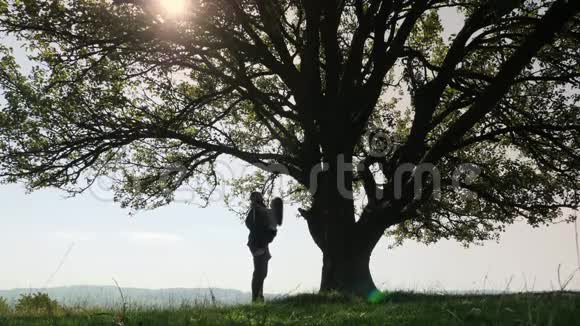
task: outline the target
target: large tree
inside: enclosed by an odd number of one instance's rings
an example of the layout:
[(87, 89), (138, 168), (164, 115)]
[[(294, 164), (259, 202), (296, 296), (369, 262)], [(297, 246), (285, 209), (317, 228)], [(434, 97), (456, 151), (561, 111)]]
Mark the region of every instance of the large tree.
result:
[[(409, 238), (428, 243), (451, 238), (467, 244), (495, 238), (506, 226), (521, 218), (534, 226), (564, 220), (563, 208), (578, 209), (580, 197), (580, 45), (580, 0), (523, 1), (513, 0), (190, 0), (186, 11), (168, 13), (154, 0), (43, 0), (0, 0), (0, 33), (13, 36), (26, 45), (35, 68), (25, 75), (6, 45), (0, 55), (0, 85), (6, 100), (0, 112), (0, 175), (3, 182), (25, 182), (31, 190), (53, 186), (75, 193), (88, 189), (102, 175), (114, 180), (115, 200), (132, 209), (154, 208), (172, 202), (176, 190), (187, 184), (207, 198), (223, 180), (216, 172), (217, 159), (224, 155), (256, 166), (256, 177), (243, 176), (234, 182), (238, 192), (257, 180), (267, 182), (284, 174), (293, 180), (286, 192), (306, 206), (300, 211), (308, 223), (311, 236), (323, 254), (321, 290), (340, 290), (364, 295), (376, 289), (369, 270), (369, 258), (379, 239), (387, 233), (398, 241)], [(444, 10), (465, 19), (461, 29), (447, 39), (439, 13)]]

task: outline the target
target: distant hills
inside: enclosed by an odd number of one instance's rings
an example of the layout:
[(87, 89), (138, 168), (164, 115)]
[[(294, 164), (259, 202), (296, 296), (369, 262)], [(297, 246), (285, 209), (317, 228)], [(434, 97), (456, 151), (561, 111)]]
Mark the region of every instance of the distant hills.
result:
[[(251, 294), (233, 289), (218, 289), (198, 288), (189, 289), (185, 288), (165, 289), (151, 290), (153, 289), (128, 288), (122, 288), (122, 291), (129, 306), (152, 307), (159, 307), (163, 308), (172, 307), (178, 307), (182, 305), (218, 304), (225, 305), (245, 304), (251, 302)], [(47, 293), (51, 298), (55, 299), (60, 303), (69, 306), (79, 305), (84, 306), (112, 308), (122, 304), (119, 289), (113, 286), (72, 286), (68, 287), (59, 287), (44, 289), (24, 289), (0, 290), (0, 297), (7, 299), (7, 301), (13, 304), (17, 301), (21, 294), (25, 294), (39, 292)], [(272, 298), (273, 295), (266, 296)]]

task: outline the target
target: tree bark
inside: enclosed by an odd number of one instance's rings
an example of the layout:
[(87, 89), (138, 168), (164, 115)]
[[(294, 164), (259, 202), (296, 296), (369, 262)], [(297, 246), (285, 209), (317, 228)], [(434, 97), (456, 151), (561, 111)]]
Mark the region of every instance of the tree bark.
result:
[(368, 298), (374, 292), (378, 290), (372, 278), (369, 267), (370, 259), (370, 254), (361, 252), (340, 253), (334, 254), (331, 249), (330, 252), (323, 253), (323, 263), (321, 279), (320, 292), (326, 292), (337, 291), (344, 294), (353, 295)]
[[(300, 211), (308, 223), (310, 233), (323, 254), (323, 264), (320, 289), (321, 292), (337, 291), (344, 294), (367, 297), (377, 289), (370, 273), (369, 264), (372, 251), (378, 241), (377, 237), (371, 236), (371, 231), (356, 224), (353, 199), (344, 193), (336, 183), (343, 180), (337, 177), (337, 173), (331, 163), (330, 169), (320, 175), (312, 207), (309, 211)], [(346, 189), (350, 189), (351, 183), (347, 176)]]

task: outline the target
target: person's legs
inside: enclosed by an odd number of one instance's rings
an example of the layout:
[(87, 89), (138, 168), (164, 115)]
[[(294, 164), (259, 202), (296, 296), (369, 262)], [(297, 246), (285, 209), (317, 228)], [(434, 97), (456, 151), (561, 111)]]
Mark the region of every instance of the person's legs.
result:
[(268, 263), (270, 256), (268, 252), (261, 255), (253, 257), (254, 265), (254, 269), (252, 281), (252, 302), (260, 301), (264, 301), (263, 292), (263, 287), (264, 281), (267, 275), (268, 267)]
[(261, 266), (261, 281), (259, 295), (259, 299), (262, 301), (264, 301), (263, 289), (264, 289), (264, 282), (267, 276), (268, 272), (268, 267), (269, 257), (266, 256), (266, 255), (262, 255), (264, 256)]
[(254, 269), (252, 281), (252, 301), (254, 302), (258, 301), (262, 299), (263, 287), (264, 280), (266, 276), (267, 272), (267, 261), (264, 260), (265, 255), (263, 254), (258, 256), (254, 256)]

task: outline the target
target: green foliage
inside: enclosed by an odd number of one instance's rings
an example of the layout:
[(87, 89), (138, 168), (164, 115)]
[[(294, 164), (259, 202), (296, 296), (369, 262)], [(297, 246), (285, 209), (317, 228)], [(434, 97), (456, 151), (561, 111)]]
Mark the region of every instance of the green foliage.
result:
[(15, 306), (15, 312), (22, 314), (44, 314), (53, 315), (59, 312), (61, 308), (57, 301), (50, 298), (46, 293), (39, 293), (27, 294), (23, 294), (18, 300)]
[(425, 14), (424, 18), (416, 25), (407, 42), (410, 47), (420, 52), (432, 62), (437, 65), (441, 65), (444, 58), (447, 48), (442, 37), (442, 34), (444, 30), (438, 11), (434, 10)]
[[(248, 306), (222, 307), (183, 307), (175, 310), (145, 309), (135, 309), (130, 311), (122, 324), (127, 326), (148, 325), (296, 325), (318, 326), (327, 325), (378, 325), (382, 326), (397, 325), (421, 326), (428, 325), (441, 326), (478, 325), (542, 325), (565, 326), (577, 324), (577, 317), (580, 312), (580, 294), (565, 294), (468, 295), (455, 296), (451, 295), (427, 295), (408, 293), (392, 293), (387, 295), (387, 301), (379, 304), (372, 304), (335, 297), (304, 295), (284, 299), (271, 303)], [(81, 325), (112, 325), (117, 319), (114, 312), (80, 309), (69, 315), (52, 319), (45, 316), (17, 316), (0, 320), (7, 325), (45, 326), (54, 325), (66, 326)]]
[(8, 314), (11, 310), (11, 309), (7, 302), (5, 298), (0, 297), (0, 316)]

